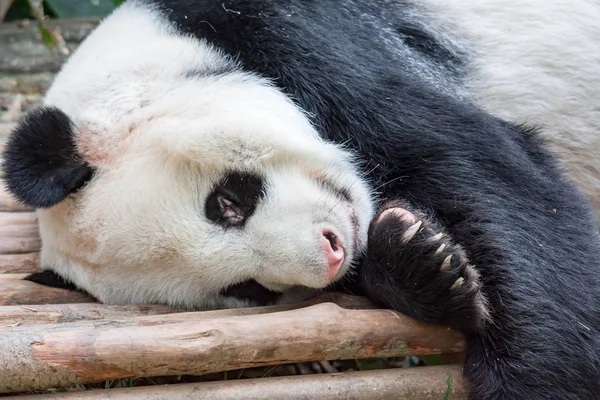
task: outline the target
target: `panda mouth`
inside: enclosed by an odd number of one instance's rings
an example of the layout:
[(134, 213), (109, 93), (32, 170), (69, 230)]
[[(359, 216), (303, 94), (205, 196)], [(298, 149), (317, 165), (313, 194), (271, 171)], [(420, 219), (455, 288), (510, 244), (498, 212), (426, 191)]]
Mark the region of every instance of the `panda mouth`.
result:
[(256, 306), (274, 305), (281, 295), (281, 292), (274, 291), (263, 286), (253, 279), (252, 279), (232, 285), (220, 291), (220, 295), (227, 297), (232, 297), (240, 300), (244, 300)]

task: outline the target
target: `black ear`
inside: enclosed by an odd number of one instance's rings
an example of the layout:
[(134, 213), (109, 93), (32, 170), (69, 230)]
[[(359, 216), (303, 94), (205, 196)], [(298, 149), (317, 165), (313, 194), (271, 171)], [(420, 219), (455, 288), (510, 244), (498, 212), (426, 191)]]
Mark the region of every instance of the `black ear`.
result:
[(65, 113), (54, 107), (43, 107), (29, 113), (10, 134), (3, 155), (3, 168), (7, 188), (16, 198), (26, 205), (36, 208), (45, 208), (53, 206), (81, 187), (92, 177), (93, 169), (79, 157), (74, 141), (74, 129), (72, 121)]

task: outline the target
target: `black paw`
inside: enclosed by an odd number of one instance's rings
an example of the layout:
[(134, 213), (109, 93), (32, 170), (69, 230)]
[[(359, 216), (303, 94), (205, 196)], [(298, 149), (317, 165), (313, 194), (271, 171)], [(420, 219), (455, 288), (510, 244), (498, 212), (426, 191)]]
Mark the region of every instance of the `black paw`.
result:
[(489, 316), (478, 273), (476, 269), (470, 264), (464, 250), (457, 244), (441, 228), (417, 211), (410, 211), (405, 205), (397, 206), (387, 205), (374, 218), (369, 229), (368, 248), (365, 264), (361, 270), (361, 282), (369, 297), (383, 305), (415, 318), (431, 323), (455, 327), (467, 332), (479, 330)]

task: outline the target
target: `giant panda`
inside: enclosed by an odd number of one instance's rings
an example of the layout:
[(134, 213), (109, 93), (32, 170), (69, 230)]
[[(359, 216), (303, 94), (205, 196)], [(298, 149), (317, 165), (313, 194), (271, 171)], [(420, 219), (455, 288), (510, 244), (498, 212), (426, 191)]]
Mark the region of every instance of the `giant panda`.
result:
[(162, 303), (192, 308), (242, 307), (300, 301), (324, 290), (348, 290), (417, 319), (462, 330), (468, 345), (464, 367), (471, 400), (600, 399), (600, 243), (595, 215), (599, 215), (600, 84), (600, 5), (593, 1), (517, 0), (285, 0), (221, 1), (129, 0), (103, 21), (76, 50), (57, 75), (40, 108), (27, 115), (10, 136), (3, 155), (6, 185), (17, 199), (38, 209), (44, 272), (28, 279), (46, 283), (53, 275), (107, 303)]

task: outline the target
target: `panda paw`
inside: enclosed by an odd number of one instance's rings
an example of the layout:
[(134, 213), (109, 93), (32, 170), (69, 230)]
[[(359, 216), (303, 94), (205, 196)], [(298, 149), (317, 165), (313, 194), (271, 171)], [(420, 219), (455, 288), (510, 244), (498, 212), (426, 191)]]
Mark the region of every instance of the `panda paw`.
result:
[(478, 272), (469, 262), (464, 250), (434, 222), (417, 211), (410, 211), (403, 203), (400, 207), (392, 204), (382, 208), (372, 221), (369, 229), (368, 248), (365, 263), (361, 271), (361, 281), (369, 297), (383, 305), (415, 318), (431, 323), (455, 327), (467, 332), (480, 330), (489, 316), (485, 298), (481, 290), (481, 283)]

